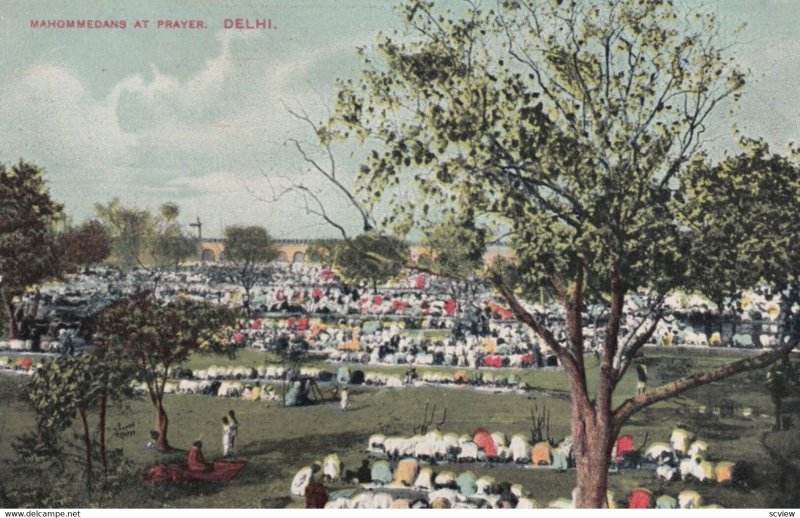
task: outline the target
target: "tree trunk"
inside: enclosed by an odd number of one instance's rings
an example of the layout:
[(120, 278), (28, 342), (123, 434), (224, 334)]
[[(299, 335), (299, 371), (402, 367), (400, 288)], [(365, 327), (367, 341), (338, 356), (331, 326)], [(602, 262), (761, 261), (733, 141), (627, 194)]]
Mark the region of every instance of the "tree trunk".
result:
[(107, 463), (105, 438), (106, 418), (107, 397), (108, 397), (107, 389), (104, 389), (99, 403), (98, 420), (99, 455), (103, 474), (107, 474), (108, 470)]
[(19, 336), (19, 331), (17, 322), (14, 313), (14, 308), (12, 302), (12, 297), (8, 296), (3, 290), (0, 290), (0, 296), (2, 296), (2, 301), (7, 313), (8, 333), (10, 339), (17, 339)]
[(245, 313), (249, 319), (250, 315), (251, 317), (250, 296), (250, 286), (246, 285), (244, 286), (245, 292), (245, 299), (243, 304), (245, 311)]
[(576, 508), (608, 508), (607, 498), (608, 472), (610, 465), (610, 458), (615, 437), (610, 425), (610, 416), (598, 417), (597, 422), (585, 412), (573, 409), (572, 416), (572, 429), (574, 441), (574, 453), (576, 465), (577, 492), (574, 502)]
[(87, 486), (91, 488), (93, 467), (92, 462), (91, 442), (89, 433), (89, 429), (87, 413), (85, 409), (81, 409), (79, 412), (82, 422), (83, 428), (83, 434), (85, 453), (85, 457), (87, 480)]
[(159, 399), (155, 402), (156, 418), (157, 416), (156, 425), (159, 435), (157, 447), (160, 451), (165, 452), (171, 451), (171, 447), (168, 442), (167, 438), (168, 426), (168, 418), (163, 406), (162, 401)]
[(775, 430), (779, 431), (783, 429), (782, 411), (782, 398), (778, 397), (773, 397), (773, 401), (775, 409)]

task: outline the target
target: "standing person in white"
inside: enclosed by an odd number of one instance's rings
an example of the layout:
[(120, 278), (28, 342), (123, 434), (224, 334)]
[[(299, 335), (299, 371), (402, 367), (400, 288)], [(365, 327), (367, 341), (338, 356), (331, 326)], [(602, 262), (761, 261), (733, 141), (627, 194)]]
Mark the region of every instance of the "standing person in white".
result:
[(223, 454), (225, 457), (229, 457), (232, 453), (233, 446), (232, 431), (232, 427), (230, 422), (227, 417), (222, 417), (222, 432)]
[(345, 387), (341, 389), (340, 396), (340, 407), (342, 411), (346, 411), (347, 407), (349, 403), (349, 398), (348, 389)]
[(231, 409), (228, 413), (228, 418), (230, 425), (230, 437), (231, 435), (230, 444), (230, 454), (235, 455), (236, 444), (236, 440), (238, 435), (238, 421), (235, 415), (235, 411)]

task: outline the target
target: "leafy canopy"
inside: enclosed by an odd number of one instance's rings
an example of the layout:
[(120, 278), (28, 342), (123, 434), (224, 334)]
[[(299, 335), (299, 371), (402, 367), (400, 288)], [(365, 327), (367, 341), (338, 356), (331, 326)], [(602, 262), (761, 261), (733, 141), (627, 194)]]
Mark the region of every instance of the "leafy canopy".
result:
[(55, 223), (61, 219), (63, 206), (53, 201), (50, 196), (43, 170), (32, 164), (22, 161), (10, 167), (0, 163), (0, 289), (4, 294), (12, 296), (21, 293), (26, 287), (58, 274), (59, 267), (55, 251), (56, 247), (54, 227)]
[(340, 275), (349, 282), (366, 283), (376, 286), (398, 276), (402, 271), (408, 261), (409, 253), (409, 247), (403, 240), (373, 232), (368, 232), (345, 241), (324, 241), (316, 243), (310, 248), (310, 259), (316, 262), (324, 263), (333, 266)]
[[(437, 10), (431, 1), (409, 0), (400, 7), (408, 26), (403, 36), (379, 35), (376, 53), (361, 52), (365, 66), (359, 81), (341, 81), (331, 137), (356, 138), (370, 146), (359, 175), (363, 195), (374, 204), (387, 201), (394, 211), (386, 222), (404, 230), (425, 218), (431, 206), (462, 213), (468, 209), (485, 216), (485, 221), (510, 230), (512, 244), (527, 286), (551, 288), (585, 279), (588, 291), (608, 291), (613, 270), (627, 287), (651, 286), (663, 291), (685, 281), (687, 245), (675, 216), (676, 177), (702, 148), (702, 136), (709, 113), (725, 99), (737, 97), (745, 81), (740, 70), (714, 43), (718, 25), (712, 16), (699, 16), (686, 31), (684, 16), (669, 2), (539, 2), (515, 0), (490, 5), (474, 2), (461, 12)], [(423, 202), (413, 205), (400, 201), (407, 184), (413, 184)]]

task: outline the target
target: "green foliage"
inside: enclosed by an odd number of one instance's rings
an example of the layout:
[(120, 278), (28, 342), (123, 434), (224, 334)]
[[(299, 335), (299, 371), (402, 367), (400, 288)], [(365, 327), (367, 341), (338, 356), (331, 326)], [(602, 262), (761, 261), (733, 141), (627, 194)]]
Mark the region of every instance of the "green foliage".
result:
[(454, 276), (460, 278), (467, 278), (479, 272), (483, 266), (483, 258), (486, 248), (486, 237), (487, 233), (485, 229), (476, 227), (474, 219), (450, 217), (426, 230), (425, 235), (422, 241), (422, 247), (431, 252), (432, 256), (421, 256), (419, 262), (421, 266), (445, 276)]
[(73, 270), (99, 263), (108, 258), (111, 252), (111, 237), (106, 227), (96, 220), (90, 220), (75, 228), (69, 228), (57, 236), (60, 256), (67, 269)]
[(232, 226), (226, 228), (224, 234), (225, 253), (228, 260), (239, 266), (249, 267), (270, 262), (276, 258), (278, 252), (273, 241), (264, 227), (254, 226)]
[(152, 241), (152, 256), (158, 266), (173, 266), (177, 268), (183, 262), (197, 254), (196, 240), (184, 234), (176, 220), (180, 213), (178, 205), (170, 202), (160, 206), (160, 213), (162, 221), (161, 228)]
[(157, 387), (157, 381), (165, 380), (170, 367), (185, 361), (193, 351), (226, 351), (229, 343), (226, 332), (235, 322), (235, 314), (226, 307), (182, 299), (166, 304), (161, 304), (146, 294), (138, 294), (127, 300), (118, 301), (105, 310), (98, 319), (98, 331), (104, 348), (126, 356), (134, 364), (139, 380), (149, 384), (158, 392), (163, 393), (163, 386)]
[(197, 253), (195, 240), (184, 233), (177, 221), (180, 211), (179, 206), (171, 201), (160, 206), (158, 215), (154, 215), (146, 210), (122, 205), (119, 198), (115, 198), (106, 205), (96, 204), (95, 210), (100, 220), (104, 222), (111, 237), (114, 261), (124, 267), (133, 267), (153, 264), (159, 267), (172, 266), (176, 267)]
[(176, 221), (180, 213), (179, 207), (176, 203), (172, 202), (167, 202), (162, 205), (159, 209), (160, 215), (164, 222), (171, 223)]
[(133, 267), (142, 265), (145, 260), (148, 246), (156, 233), (154, 217), (146, 210), (124, 206), (119, 199), (115, 197), (107, 205), (95, 204), (95, 211), (98, 217), (107, 227), (111, 237), (114, 260), (124, 267)]
[[(713, 210), (736, 212), (749, 221), (736, 227), (747, 234), (730, 236), (725, 230), (726, 218), (715, 216), (719, 239), (712, 247), (695, 245), (704, 235), (689, 231), (685, 216), (702, 221), (706, 204), (697, 202), (713, 189), (714, 174), (725, 176), (730, 168), (697, 167), (704, 156), (704, 134), (712, 113), (725, 103), (738, 100), (745, 82), (741, 69), (717, 44), (720, 28), (714, 15), (695, 10), (685, 14), (670, 1), (570, 1), (508, 0), (500, 2), (470, 2), (455, 12), (427, 0), (406, 0), (400, 8), (406, 27), (392, 35), (378, 34), (375, 50), (360, 49), (364, 67), (358, 81), (340, 81), (336, 107), (325, 139), (353, 139), (365, 149), (357, 181), (368, 211), (380, 204), (391, 210), (383, 224), (403, 233), (444, 214), (467, 215), (476, 229), (508, 231), (515, 258), (490, 270), (491, 278), (516, 314), (557, 354), (570, 381), (578, 478), (577, 507), (602, 506), (606, 489), (607, 453), (620, 427), (636, 411), (687, 390), (776, 360), (783, 350), (706, 374), (667, 384), (613, 406), (614, 390), (635, 356), (655, 330), (662, 298), (672, 290), (710, 284), (697, 279), (700, 265), (726, 258), (716, 251), (730, 239), (737, 248), (743, 240), (763, 239), (774, 251), (796, 238), (791, 217), (759, 236), (760, 216), (736, 209), (750, 205), (750, 187), (767, 187), (760, 178), (737, 173)], [(584, 361), (583, 310), (598, 301), (608, 309), (596, 395), (590, 398)], [(559, 297), (566, 322), (566, 333), (527, 311), (515, 295), (521, 292), (530, 299), (545, 290)], [(655, 318), (635, 336), (621, 337), (626, 297), (636, 289), (649, 292), (646, 314)], [(775, 260), (759, 250), (756, 268), (769, 281), (786, 276), (786, 260)], [(755, 277), (737, 276), (727, 266), (713, 267), (727, 276), (721, 285), (728, 290), (754, 282)], [(765, 153), (755, 153), (740, 168), (758, 167), (773, 160)], [(798, 191), (791, 180), (779, 197), (796, 200)], [(784, 214), (789, 205), (782, 202), (770, 218)], [(416, 190), (418, 204), (407, 203), (411, 186)], [(698, 188), (685, 197), (682, 192), (685, 183)], [(767, 169), (785, 170), (782, 163), (772, 163)], [(756, 193), (755, 210), (762, 205)]]
[[(618, 269), (627, 287), (651, 286), (664, 290), (682, 283), (686, 269), (686, 243), (674, 218), (672, 179), (701, 146), (700, 131), (709, 112), (725, 98), (736, 96), (745, 82), (739, 69), (714, 46), (714, 17), (701, 17), (687, 30), (676, 9), (668, 2), (559, 3), (503, 2), (496, 10), (476, 4), (461, 15), (442, 11), (421, 0), (409, 0), (402, 5), (408, 34), (402, 38), (380, 34), (376, 54), (363, 53), (365, 67), (360, 82), (341, 81), (334, 128), (337, 135), (381, 143), (372, 148), (359, 172), (363, 195), (375, 203), (388, 201), (395, 210), (386, 222), (402, 227), (414, 221), (423, 221), (433, 205), (455, 213), (469, 210), (486, 215), (486, 223), (510, 229), (522, 277), (531, 288), (567, 285), (584, 276), (595, 293), (608, 292), (613, 269)], [(411, 207), (399, 201), (400, 185), (414, 184), (422, 201)]]
[[(43, 171), (34, 165), (21, 161), (8, 169), (5, 164), (0, 164), (0, 297), (11, 315), (11, 300), (29, 286), (60, 274), (60, 264), (56, 255), (54, 224), (61, 218), (62, 206), (51, 199)], [(9, 330), (11, 335), (17, 334), (16, 322), (10, 317)]]
[(337, 241), (319, 242), (313, 247), (312, 256), (316, 262), (321, 262), (333, 266), (342, 277), (349, 282), (370, 284), (374, 287), (398, 276), (402, 271), (409, 258), (409, 252), (408, 245), (400, 239), (375, 233), (365, 233), (347, 241)]
[(692, 239), (692, 286), (720, 304), (727, 296), (736, 300), (741, 289), (763, 282), (779, 287), (798, 277), (798, 263), (800, 259), (800, 214), (797, 210), (797, 201), (800, 196), (800, 168), (789, 158), (772, 153), (763, 141), (743, 140), (743, 152), (714, 165), (702, 156), (693, 161), (681, 178), (684, 197), (680, 218)]
[(237, 280), (246, 292), (245, 309), (249, 314), (249, 306), (250, 290), (262, 274), (258, 268), (272, 261), (278, 257), (279, 252), (268, 232), (263, 227), (255, 226), (232, 226), (226, 228), (224, 234), (224, 240), (225, 256), (237, 267)]
[(171, 367), (185, 361), (194, 351), (235, 354), (228, 336), (235, 322), (235, 313), (229, 308), (206, 303), (180, 299), (163, 305), (146, 293), (139, 293), (126, 300), (121, 300), (107, 308), (98, 319), (98, 338), (104, 350), (115, 356), (122, 356), (132, 363), (135, 377), (147, 386), (149, 398), (156, 411), (160, 435), (159, 447), (164, 450), (170, 449), (167, 439), (167, 416), (162, 404), (165, 387)]

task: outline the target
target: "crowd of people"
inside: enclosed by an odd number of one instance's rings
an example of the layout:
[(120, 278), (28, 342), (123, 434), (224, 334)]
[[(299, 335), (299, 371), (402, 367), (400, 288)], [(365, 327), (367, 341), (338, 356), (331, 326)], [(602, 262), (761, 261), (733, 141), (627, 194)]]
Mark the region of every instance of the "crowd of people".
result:
[[(92, 343), (95, 316), (112, 302), (147, 287), (162, 301), (189, 298), (248, 310), (250, 315), (232, 335), (233, 344), (263, 349), (273, 348), (280, 337), (307, 342), (310, 350), (324, 352), (331, 361), (370, 363), (436, 365), (459, 367), (507, 367), (542, 366), (550, 352), (527, 327), (518, 323), (501, 298), (486, 285), (478, 283), (470, 296), (456, 297), (448, 281), (414, 271), (375, 289), (345, 283), (332, 269), (308, 264), (273, 263), (258, 270), (258, 278), (247, 300), (230, 267), (197, 265), (175, 269), (123, 271), (111, 268), (99, 268), (69, 276), (65, 281), (41, 286), (12, 301), (15, 319), (19, 324), (19, 337), (0, 343), (0, 348), (21, 351), (72, 352)], [(740, 311), (738, 331), (724, 327), (715, 305), (700, 296), (674, 294), (664, 299), (663, 317), (650, 341), (656, 345), (770, 347), (776, 344), (779, 328), (776, 319), (781, 310), (781, 295), (757, 289), (744, 294), (736, 304)], [(646, 293), (627, 297), (621, 334), (624, 339), (648, 327), (637, 320), (647, 314)], [(602, 346), (605, 320), (603, 308), (586, 308), (584, 319), (585, 350), (598, 351)], [(547, 322), (558, 338), (566, 332), (558, 303), (524, 303), (525, 308)], [(442, 331), (439, 335), (426, 336), (425, 331)], [(534, 354), (533, 361), (518, 356)]]

